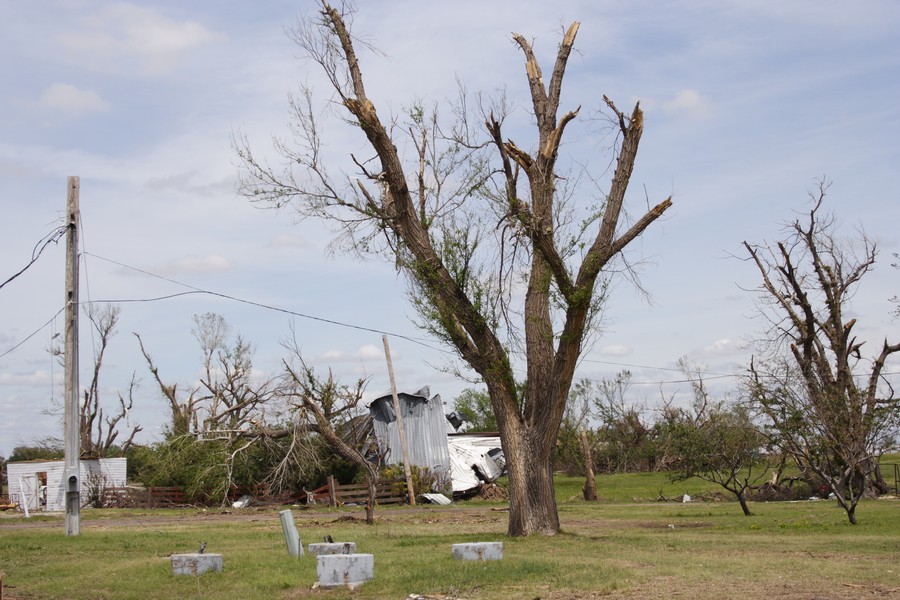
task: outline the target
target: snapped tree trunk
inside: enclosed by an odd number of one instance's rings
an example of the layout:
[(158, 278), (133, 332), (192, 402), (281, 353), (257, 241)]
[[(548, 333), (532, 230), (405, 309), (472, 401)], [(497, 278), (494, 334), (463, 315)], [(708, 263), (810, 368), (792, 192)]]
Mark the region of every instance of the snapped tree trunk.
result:
[(377, 480), (377, 476), (372, 469), (368, 468), (365, 471), (365, 476), (368, 498), (366, 504), (366, 522), (369, 526), (374, 524), (374, 517), (377, 491), (376, 484)]
[(595, 475), (593, 465), (592, 451), (588, 440), (586, 431), (583, 427), (581, 430), (581, 442), (585, 465), (585, 483), (583, 489), (583, 497), (585, 501), (596, 501), (597, 497)]

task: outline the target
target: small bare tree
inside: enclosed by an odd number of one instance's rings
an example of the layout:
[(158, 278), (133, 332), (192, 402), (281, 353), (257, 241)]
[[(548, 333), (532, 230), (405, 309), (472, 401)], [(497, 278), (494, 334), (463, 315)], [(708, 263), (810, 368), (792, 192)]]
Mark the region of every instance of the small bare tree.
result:
[(606, 470), (610, 472), (626, 472), (652, 470), (655, 466), (656, 461), (652, 428), (645, 416), (643, 407), (630, 401), (627, 397), (632, 384), (632, 373), (627, 370), (621, 370), (613, 378), (604, 378), (594, 386), (592, 393), (594, 408), (599, 421), (598, 435), (603, 445), (603, 453), (606, 463)]
[[(136, 375), (132, 374), (126, 397), (121, 392), (117, 392), (118, 410), (112, 414), (105, 412), (102, 405), (99, 381), (105, 353), (119, 320), (120, 308), (116, 305), (108, 304), (102, 305), (88, 304), (85, 310), (86, 315), (98, 338), (91, 381), (84, 394), (80, 409), (80, 426), (82, 455), (101, 458), (106, 457), (115, 444), (121, 432), (120, 428), (133, 406), (133, 395), (137, 385)], [(132, 425), (128, 433), (128, 437), (118, 446), (122, 452), (126, 452), (133, 443), (135, 437), (143, 428), (139, 425)]]
[(821, 212), (829, 185), (823, 180), (811, 195), (812, 207), (804, 219), (798, 218), (788, 224), (785, 239), (772, 246), (743, 245), (763, 279), (758, 291), (761, 311), (770, 323), (768, 336), (759, 346), (762, 355), (750, 364), (748, 387), (750, 399), (767, 420), (775, 442), (788, 452), (805, 471), (814, 473), (831, 489), (851, 523), (856, 523), (855, 509), (860, 498), (883, 485), (877, 461), (900, 425), (900, 401), (883, 373), (885, 362), (900, 346), (886, 341), (870, 357), (863, 354), (863, 344), (853, 332), (858, 320), (847, 317), (850, 302), (864, 275), (872, 269), (876, 259), (876, 244), (863, 234), (852, 241), (838, 237), (835, 216)]
[(557, 459), (566, 470), (569, 475), (582, 471), (586, 479), (581, 492), (585, 501), (597, 501), (596, 482), (594, 467), (593, 451), (598, 439), (588, 431), (592, 416), (593, 386), (590, 380), (584, 379), (574, 384), (561, 422), (557, 445)]

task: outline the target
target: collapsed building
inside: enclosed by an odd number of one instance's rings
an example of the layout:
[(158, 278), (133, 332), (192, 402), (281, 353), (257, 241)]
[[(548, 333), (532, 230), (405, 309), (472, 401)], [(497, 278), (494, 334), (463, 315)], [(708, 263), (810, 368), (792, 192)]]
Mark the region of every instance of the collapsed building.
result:
[[(427, 467), (438, 482), (447, 483), (454, 496), (461, 497), (477, 493), (483, 483), (491, 483), (505, 473), (505, 460), (503, 456), (499, 435), (495, 433), (460, 433), (445, 414), (440, 395), (430, 396), (430, 387), (426, 386), (413, 393), (401, 392), (397, 393), (411, 465)], [(384, 464), (397, 464), (403, 461), (402, 448), (392, 394), (386, 394), (375, 399), (368, 405), (372, 419), (374, 432)], [(453, 423), (459, 423), (459, 419), (453, 419)]]

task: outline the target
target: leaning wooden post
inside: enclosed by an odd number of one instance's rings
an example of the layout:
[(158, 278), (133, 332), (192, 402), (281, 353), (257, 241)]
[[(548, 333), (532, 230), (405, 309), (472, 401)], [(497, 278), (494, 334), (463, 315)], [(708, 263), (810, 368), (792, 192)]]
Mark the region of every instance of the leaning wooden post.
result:
[(337, 507), (337, 485), (335, 479), (332, 475), (328, 475), (328, 484), (329, 500), (331, 507)]
[(391, 387), (393, 406), (395, 411), (402, 453), (407, 489), (409, 503), (412, 507), (416, 505), (414, 489), (412, 479), (409, 455), (402, 414), (397, 391), (387, 336), (383, 334), (383, 342), (389, 375)]

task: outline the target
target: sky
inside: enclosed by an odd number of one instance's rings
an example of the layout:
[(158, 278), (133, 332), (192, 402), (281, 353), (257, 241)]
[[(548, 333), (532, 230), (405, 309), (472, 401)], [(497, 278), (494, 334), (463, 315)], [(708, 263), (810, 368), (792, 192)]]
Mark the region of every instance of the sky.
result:
[[(441, 103), (455, 96), (457, 79), (486, 94), (504, 88), (516, 107), (510, 136), (522, 147), (533, 147), (523, 57), (510, 38), (513, 31), (530, 39), (548, 78), (563, 29), (576, 19), (581, 23), (562, 98), (561, 111), (583, 107), (562, 148), (607, 186), (611, 141), (598, 116), (604, 93), (626, 112), (639, 100), (645, 112), (645, 130), (627, 200), (632, 216), (671, 195), (675, 205), (628, 250), (649, 299), (624, 280), (616, 281), (607, 305), (602, 335), (586, 350), (575, 376), (600, 381), (627, 367), (632, 373), (631, 401), (650, 408), (663, 398), (689, 399), (675, 362), (682, 357), (704, 366), (716, 394), (734, 394), (751, 353), (749, 343), (763, 332), (751, 292), (760, 277), (743, 256), (741, 243), (779, 240), (785, 223), (807, 207), (807, 194), (823, 177), (832, 182), (827, 201), (849, 236), (863, 232), (878, 242), (880, 259), (855, 296), (851, 308), (870, 353), (900, 334), (889, 299), (900, 292), (900, 271), (891, 267), (892, 253), (900, 251), (897, 169), (900, 164), (900, 5), (890, 0), (861, 2), (684, 0), (671, 2), (586, 0), (426, 3), (396, 0), (360, 1), (352, 28), (378, 51), (359, 53), (369, 94), (382, 114), (396, 114), (416, 100)], [(103, 401), (111, 408), (134, 374), (139, 382), (128, 423), (142, 425), (141, 442), (159, 441), (169, 413), (131, 333), (139, 333), (165, 381), (193, 386), (200, 376), (200, 350), (191, 334), (193, 314), (217, 313), (254, 345), (258, 376), (277, 375), (292, 326), (307, 361), (343, 381), (368, 377), (368, 398), (390, 390), (382, 337), (388, 335), (398, 388), (413, 391), (427, 384), (448, 403), (470, 383), (445, 371), (448, 350), (415, 327), (403, 284), (391, 265), (327, 252), (331, 234), (324, 222), (300, 221), (293, 212), (256, 209), (234, 191), (240, 169), (230, 140), (243, 131), (255, 152), (278, 163), (271, 142), (289, 131), (288, 95), (305, 82), (328, 100), (320, 75), (285, 32), (317, 8), (311, 0), (248, 2), (229, 0), (165, 1), (39, 0), (6, 4), (0, 11), (0, 109), (0, 282), (27, 266), (42, 240), (64, 222), (67, 176), (81, 177), (81, 302), (115, 301), (122, 309), (117, 334), (111, 339), (100, 382)], [(0, 289), (0, 456), (45, 436), (61, 437), (62, 371), (47, 350), (63, 329), (65, 246), (51, 242), (24, 273)], [(347, 156), (363, 151), (363, 140), (346, 135), (327, 139), (328, 155), (348, 171)], [(88, 382), (97, 340), (82, 317), (80, 356), (82, 386)], [(195, 294), (154, 301), (193, 288), (224, 295)], [(887, 370), (900, 373), (896, 359)]]

